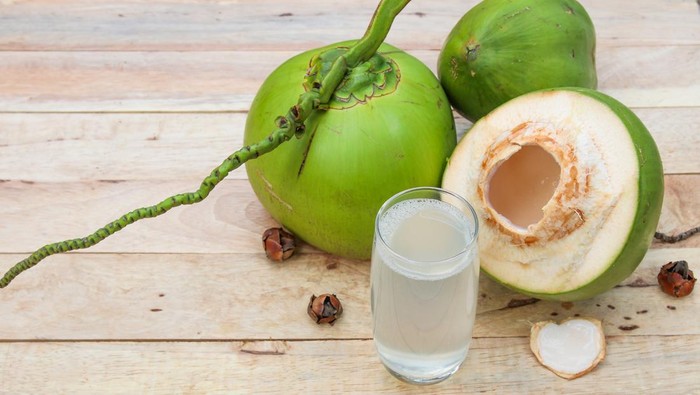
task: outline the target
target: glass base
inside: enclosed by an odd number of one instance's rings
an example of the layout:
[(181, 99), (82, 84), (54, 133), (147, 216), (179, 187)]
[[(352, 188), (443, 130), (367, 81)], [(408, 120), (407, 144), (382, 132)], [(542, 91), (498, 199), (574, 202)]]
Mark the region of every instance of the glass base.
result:
[(447, 379), (457, 372), (461, 364), (457, 364), (453, 369), (446, 370), (437, 376), (431, 377), (410, 377), (392, 370), (390, 367), (383, 363), (383, 365), (388, 372), (396, 378), (406, 383), (416, 385), (430, 385), (439, 383)]

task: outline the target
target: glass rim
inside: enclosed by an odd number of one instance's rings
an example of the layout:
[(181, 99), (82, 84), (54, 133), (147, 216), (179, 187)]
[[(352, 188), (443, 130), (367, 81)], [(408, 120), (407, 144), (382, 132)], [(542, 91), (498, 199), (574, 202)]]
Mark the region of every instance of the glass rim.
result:
[[(395, 257), (412, 264), (437, 264), (449, 262), (461, 256), (468, 254), (478, 238), (479, 226), (478, 217), (474, 208), (465, 198), (452, 191), (438, 187), (423, 186), (410, 188), (399, 192), (387, 199), (382, 205), (377, 213), (375, 220), (375, 231), (378, 241), (382, 243), (383, 247)], [(379, 222), (381, 217), (395, 202), (399, 198), (405, 195), (420, 191), (430, 191), (449, 195), (466, 206), (471, 214), (474, 224), (473, 234), (465, 244), (464, 248), (454, 255), (440, 260), (415, 260), (407, 257), (399, 253), (392, 248), (384, 238), (379, 228)], [(444, 202), (449, 204), (463, 212), (462, 208), (456, 206), (448, 202)]]

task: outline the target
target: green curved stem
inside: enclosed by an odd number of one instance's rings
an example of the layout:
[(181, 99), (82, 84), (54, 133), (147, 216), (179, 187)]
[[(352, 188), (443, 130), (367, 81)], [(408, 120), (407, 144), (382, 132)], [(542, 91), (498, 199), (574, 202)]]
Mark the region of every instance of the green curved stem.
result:
[(300, 138), (304, 132), (304, 122), (311, 114), (330, 101), (332, 95), (349, 70), (372, 57), (386, 37), (395, 17), (411, 0), (381, 0), (363, 37), (343, 55), (336, 59), (328, 73), (314, 84), (314, 88), (300, 95), (297, 104), (291, 107), (287, 114), (278, 118), (276, 122), (278, 128), (265, 139), (255, 144), (241, 148), (227, 158), (205, 178), (197, 190), (193, 192), (180, 194), (169, 197), (155, 205), (134, 210), (111, 222), (87, 237), (67, 240), (43, 246), (8, 270), (0, 281), (0, 288), (6, 287), (17, 275), (34, 266), (49, 255), (91, 247), (123, 228), (139, 220), (158, 216), (177, 206), (193, 204), (204, 200), (218, 183), (222, 181), (229, 173), (247, 161), (269, 152), (295, 135)]

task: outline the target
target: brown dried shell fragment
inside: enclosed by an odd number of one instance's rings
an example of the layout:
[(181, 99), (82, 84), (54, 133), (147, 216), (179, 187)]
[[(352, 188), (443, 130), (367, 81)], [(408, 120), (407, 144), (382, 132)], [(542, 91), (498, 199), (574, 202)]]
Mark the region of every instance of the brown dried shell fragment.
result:
[(678, 261), (674, 262), (670, 262), (664, 265), (657, 276), (657, 279), (660, 286), (665, 293), (678, 298), (686, 296), (692, 292), (695, 283), (697, 279), (694, 276), (692, 270), (689, 269), (687, 261)]
[(558, 324), (553, 321), (544, 321), (534, 324), (531, 329), (530, 347), (539, 362), (557, 375), (570, 380), (580, 377), (594, 369), (605, 358), (606, 348), (605, 338), (601, 321), (593, 318), (577, 318), (566, 319)]
[(318, 324), (328, 323), (332, 326), (343, 311), (342, 305), (335, 294), (322, 294), (317, 297), (313, 294), (311, 297), (308, 305), (307, 312), (312, 319)]
[(293, 235), (281, 228), (268, 228), (263, 234), (262, 239), (265, 252), (268, 259), (279, 262), (283, 261), (289, 258), (293, 255), (295, 248), (295, 239)]

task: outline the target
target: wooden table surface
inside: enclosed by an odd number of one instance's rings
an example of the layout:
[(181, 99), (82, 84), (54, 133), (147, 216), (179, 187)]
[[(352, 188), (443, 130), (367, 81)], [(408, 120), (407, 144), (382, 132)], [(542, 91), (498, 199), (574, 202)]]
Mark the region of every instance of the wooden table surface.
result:
[[(655, 243), (636, 272), (620, 286), (592, 300), (567, 304), (541, 301), (515, 308), (525, 298), (482, 277), (478, 312), (470, 354), (463, 368), (447, 382), (431, 387), (411, 387), (392, 378), (379, 363), (372, 344), (368, 262), (344, 260), (302, 244), (293, 259), (281, 265), (267, 261), (259, 240), (264, 229), (276, 225), (256, 199), (240, 168), (199, 205), (178, 208), (160, 218), (139, 222), (89, 250), (51, 257), (0, 291), (0, 393), (316, 393), (356, 392), (643, 393), (700, 392), (700, 290), (681, 300), (664, 295), (656, 285), (655, 276), (662, 263), (685, 258), (700, 275), (700, 236), (671, 246)], [(171, 194), (192, 190), (223, 159), (240, 146), (247, 110), (261, 81), (283, 60), (303, 50), (363, 35), (377, 0), (280, 1), (266, 0), (196, 1), (0, 0), (0, 270), (4, 270), (44, 243), (83, 236), (134, 208), (149, 205)], [(672, 233), (700, 225), (700, 14), (695, 0), (583, 0), (597, 28), (599, 88), (630, 106), (647, 125), (660, 147), (666, 175), (666, 193), (659, 230)], [(528, 347), (530, 323), (577, 314), (603, 319), (608, 343), (608, 357), (594, 372), (574, 381), (561, 380), (536, 362)], [(434, 70), (438, 52), (448, 31), (476, 0), (413, 1), (398, 18), (387, 41), (417, 56)], [(315, 325), (305, 313), (311, 293), (335, 292), (344, 303), (345, 313), (334, 327)], [(471, 125), (458, 117), (460, 133)]]

